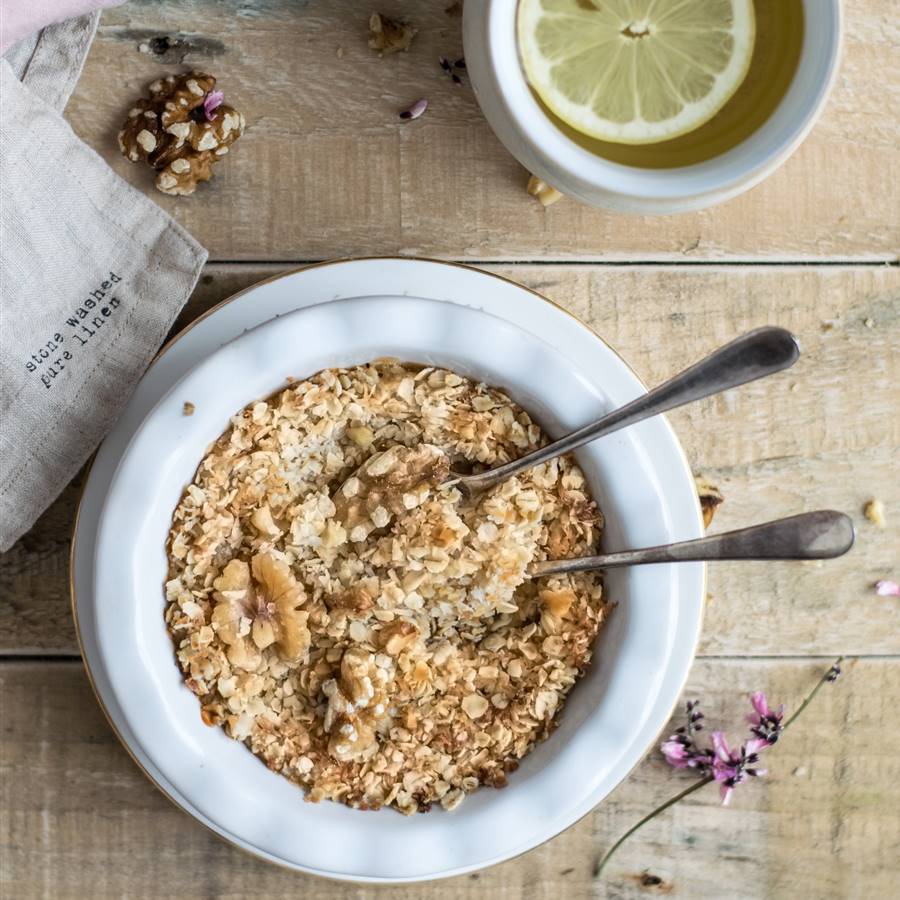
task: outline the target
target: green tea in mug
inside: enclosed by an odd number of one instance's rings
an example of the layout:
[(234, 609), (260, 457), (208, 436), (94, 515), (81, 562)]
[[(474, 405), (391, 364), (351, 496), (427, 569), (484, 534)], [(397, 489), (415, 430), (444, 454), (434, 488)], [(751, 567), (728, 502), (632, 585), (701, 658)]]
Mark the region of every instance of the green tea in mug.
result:
[(757, 131), (775, 111), (791, 84), (799, 62), (804, 36), (803, 0), (520, 0), (517, 17), (520, 60), (531, 88), (546, 116), (567, 136), (592, 153), (617, 163), (644, 168), (665, 168), (698, 164), (728, 151)]

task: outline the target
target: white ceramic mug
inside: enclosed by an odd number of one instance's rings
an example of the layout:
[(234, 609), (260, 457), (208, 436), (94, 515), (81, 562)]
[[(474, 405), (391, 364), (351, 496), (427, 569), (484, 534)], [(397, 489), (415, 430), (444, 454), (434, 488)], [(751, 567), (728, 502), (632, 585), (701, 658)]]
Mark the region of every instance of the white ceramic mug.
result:
[(619, 211), (646, 214), (674, 213), (704, 208), (727, 200), (756, 185), (783, 163), (807, 136), (823, 108), (837, 74), (841, 45), (842, 17), (840, 0), (803, 0), (805, 26), (799, 66), (785, 96), (769, 119), (747, 139), (719, 156), (694, 165), (665, 169), (645, 169), (612, 162), (593, 154), (566, 136), (540, 108), (526, 81), (518, 55), (516, 32), (517, 0), (465, 0), (463, 30), (467, 70), (483, 113), (506, 148), (530, 171), (564, 193), (592, 205)]

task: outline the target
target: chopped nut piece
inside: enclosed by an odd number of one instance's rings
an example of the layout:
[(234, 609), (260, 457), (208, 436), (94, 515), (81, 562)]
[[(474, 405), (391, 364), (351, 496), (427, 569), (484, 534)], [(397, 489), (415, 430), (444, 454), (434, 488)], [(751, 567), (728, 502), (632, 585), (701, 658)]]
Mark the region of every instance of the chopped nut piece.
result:
[(718, 508), (724, 501), (724, 497), (717, 487), (713, 485), (702, 476), (695, 476), (695, 482), (699, 498), (705, 527), (709, 527)]
[(576, 598), (573, 591), (569, 588), (560, 590), (542, 590), (539, 595), (542, 602), (546, 605), (550, 612), (559, 617), (564, 617), (568, 612)]
[(381, 54), (387, 54), (408, 50), (418, 30), (405, 22), (393, 19), (373, 11), (369, 20), (369, 26), (370, 36), (368, 44), (370, 48), (377, 51)]
[(194, 403), (186, 401), (183, 405), (183, 415), (188, 416), (192, 416), (194, 413), (196, 408)]
[(537, 176), (532, 175), (529, 180), (527, 186), (527, 193), (539, 200), (542, 206), (546, 207), (562, 199), (564, 195), (556, 189), (549, 185)]
[(381, 645), (388, 654), (395, 656), (415, 642), (419, 635), (418, 629), (412, 623), (405, 620), (398, 620), (382, 628), (380, 635)]
[(363, 449), (368, 449), (372, 444), (374, 440), (374, 434), (371, 429), (365, 426), (359, 426), (348, 429), (347, 433), (350, 438), (355, 444)]
[(251, 524), (264, 536), (271, 538), (277, 537), (281, 535), (282, 531), (274, 521), (271, 511), (268, 505), (263, 505), (259, 509), (255, 510), (251, 516)]
[(886, 524), (884, 512), (884, 507), (883, 502), (876, 498), (872, 498), (864, 505), (864, 513), (867, 519), (879, 528), (884, 528)]

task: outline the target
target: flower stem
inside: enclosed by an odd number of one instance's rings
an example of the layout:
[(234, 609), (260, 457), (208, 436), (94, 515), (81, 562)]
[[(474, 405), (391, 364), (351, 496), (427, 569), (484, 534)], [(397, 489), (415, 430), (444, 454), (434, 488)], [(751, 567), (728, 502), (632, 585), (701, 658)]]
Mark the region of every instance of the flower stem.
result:
[(818, 692), (826, 682), (834, 680), (832, 673), (837, 669), (845, 657), (839, 657), (825, 673), (797, 709), (783, 724), (782, 731), (786, 730), (802, 713), (815, 697)]
[(620, 846), (633, 834), (645, 824), (670, 807), (692, 793), (714, 780), (712, 775), (707, 775), (661, 805), (640, 820), (620, 837), (597, 864), (594, 870), (594, 878), (599, 877), (609, 860)]
[[(687, 796), (715, 780), (712, 775), (706, 775), (652, 811), (640, 820), (621, 836), (606, 853), (597, 864), (594, 870), (594, 877), (599, 878), (608, 862), (621, 845), (638, 830), (658, 815)], [(844, 658), (840, 656), (823, 675), (794, 713), (783, 724), (782, 731), (794, 722), (812, 701), (825, 683), (835, 680), (836, 674), (840, 672), (839, 667)]]

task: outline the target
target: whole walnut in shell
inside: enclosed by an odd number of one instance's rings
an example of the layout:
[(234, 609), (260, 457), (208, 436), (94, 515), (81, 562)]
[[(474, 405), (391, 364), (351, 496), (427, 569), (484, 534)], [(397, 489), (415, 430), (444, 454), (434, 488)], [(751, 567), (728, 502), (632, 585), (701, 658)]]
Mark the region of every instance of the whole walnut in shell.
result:
[(212, 164), (227, 154), (231, 145), (242, 135), (245, 123), (243, 115), (222, 102), (223, 93), (215, 90), (216, 78), (206, 74), (193, 72), (177, 76), (169, 75), (150, 84), (150, 98), (140, 98), (131, 109), (118, 137), (120, 151), (132, 162), (145, 161), (158, 171), (156, 186), (163, 194), (188, 195), (194, 192), (198, 183), (212, 178)]

